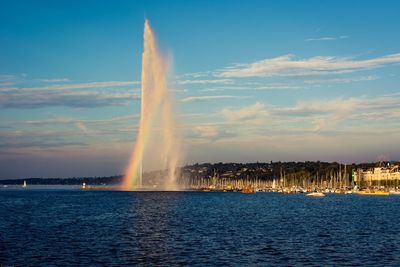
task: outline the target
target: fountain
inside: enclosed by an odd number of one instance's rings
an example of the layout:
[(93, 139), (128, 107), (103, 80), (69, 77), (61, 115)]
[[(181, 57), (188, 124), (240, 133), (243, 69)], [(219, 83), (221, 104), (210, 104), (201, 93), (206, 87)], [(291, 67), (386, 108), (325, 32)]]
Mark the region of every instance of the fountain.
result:
[(173, 111), (173, 106), (168, 85), (169, 62), (161, 53), (158, 48), (155, 36), (147, 19), (144, 26), (144, 49), (142, 57), (141, 100), (141, 112), (140, 123), (133, 152), (125, 173), (122, 186), (123, 190), (138, 190), (145, 189), (148, 184), (143, 180), (142, 173), (146, 167), (146, 163), (151, 163), (153, 169), (163, 170), (163, 176), (157, 185), (151, 185), (152, 189), (161, 190), (177, 190), (178, 186), (176, 180), (178, 174), (178, 167), (181, 161), (181, 141)]

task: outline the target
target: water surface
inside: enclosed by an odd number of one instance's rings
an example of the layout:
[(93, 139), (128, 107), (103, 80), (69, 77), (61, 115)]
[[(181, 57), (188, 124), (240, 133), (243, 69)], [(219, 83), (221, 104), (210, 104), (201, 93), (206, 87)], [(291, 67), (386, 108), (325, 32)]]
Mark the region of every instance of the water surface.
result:
[(87, 266), (88, 264), (101, 266), (144, 265), (170, 266), (175, 265), (205, 266), (214, 265), (245, 266), (286, 265), (363, 265), (400, 266), (400, 239), (399, 224), (400, 196), (370, 197), (352, 195), (330, 195), (325, 198), (308, 198), (303, 195), (286, 195), (271, 193), (244, 194), (236, 193), (164, 192), (129, 192), (62, 190), (49, 189), (31, 190), (0, 189), (0, 265), (27, 265), (31, 266), (60, 265)]

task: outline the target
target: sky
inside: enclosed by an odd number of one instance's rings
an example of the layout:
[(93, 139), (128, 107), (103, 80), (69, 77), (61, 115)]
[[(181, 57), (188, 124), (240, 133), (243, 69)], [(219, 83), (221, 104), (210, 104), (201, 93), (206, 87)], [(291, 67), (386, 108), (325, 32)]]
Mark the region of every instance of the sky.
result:
[(106, 176), (123, 173), (134, 145), (140, 114), (141, 55), (143, 50), (143, 25), (146, 18), (150, 21), (162, 50), (171, 60), (170, 87), (174, 99), (177, 118), (184, 137), (185, 164), (200, 162), (334, 161), (345, 163), (400, 159), (400, 34), (400, 1), (241, 1), (237, 0), (197, 1), (15, 1), (1, 0), (0, 5), (0, 179), (34, 177)]

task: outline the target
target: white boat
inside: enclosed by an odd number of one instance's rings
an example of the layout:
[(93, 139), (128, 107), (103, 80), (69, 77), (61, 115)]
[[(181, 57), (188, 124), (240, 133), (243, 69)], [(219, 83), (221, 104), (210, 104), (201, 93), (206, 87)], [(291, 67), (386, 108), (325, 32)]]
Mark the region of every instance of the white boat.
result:
[(391, 196), (392, 195), (400, 195), (400, 191), (395, 191), (393, 190), (389, 192)]
[(321, 192), (313, 192), (308, 194), (305, 196), (312, 197), (325, 197), (325, 194)]
[(27, 186), (26, 180), (25, 179), (22, 186), (24, 188), (28, 187)]

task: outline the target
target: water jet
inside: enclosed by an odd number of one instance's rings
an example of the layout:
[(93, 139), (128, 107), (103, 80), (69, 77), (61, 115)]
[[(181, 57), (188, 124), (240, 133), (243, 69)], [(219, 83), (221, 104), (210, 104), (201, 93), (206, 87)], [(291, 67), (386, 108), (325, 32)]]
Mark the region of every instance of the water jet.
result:
[[(178, 166), (181, 161), (181, 140), (173, 110), (173, 104), (169, 88), (168, 77), (170, 68), (168, 59), (162, 54), (158, 47), (155, 35), (147, 19), (144, 26), (144, 49), (142, 57), (141, 90), (141, 113), (138, 132), (136, 138), (136, 142), (128, 165), (125, 172), (122, 187), (123, 190), (140, 190), (150, 186), (154, 189), (161, 190), (176, 190), (179, 188), (176, 181), (179, 174)], [(143, 171), (146, 167), (146, 163), (151, 163), (153, 169), (165, 170), (167, 174), (160, 178), (160, 182), (155, 186), (147, 183), (143, 179)]]

